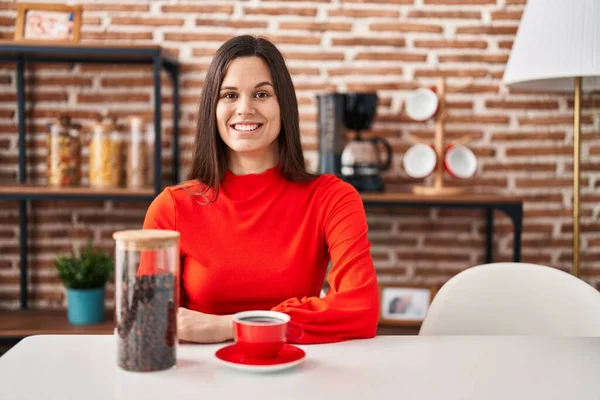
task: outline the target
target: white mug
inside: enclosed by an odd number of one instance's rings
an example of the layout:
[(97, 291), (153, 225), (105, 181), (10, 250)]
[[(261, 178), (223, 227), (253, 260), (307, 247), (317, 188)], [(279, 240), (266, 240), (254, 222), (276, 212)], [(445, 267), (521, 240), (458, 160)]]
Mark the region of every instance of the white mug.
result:
[(435, 150), (429, 145), (422, 143), (417, 143), (410, 147), (404, 155), (402, 161), (405, 172), (412, 178), (424, 178), (430, 175), (435, 169), (437, 162), (437, 156)]
[(439, 101), (437, 94), (432, 89), (422, 87), (414, 91), (406, 100), (405, 109), (406, 113), (412, 120), (419, 121), (424, 121), (434, 116), (438, 109)]

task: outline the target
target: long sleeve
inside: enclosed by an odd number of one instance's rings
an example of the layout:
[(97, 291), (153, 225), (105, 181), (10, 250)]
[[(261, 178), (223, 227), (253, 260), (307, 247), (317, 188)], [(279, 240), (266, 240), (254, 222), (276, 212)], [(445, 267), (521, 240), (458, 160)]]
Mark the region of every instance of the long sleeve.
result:
[(274, 307), (273, 310), (286, 313), (291, 316), (293, 326), (301, 328), (302, 336), (291, 341), (304, 344), (334, 342), (351, 339), (374, 337), (376, 333), (379, 309), (378, 287), (368, 239), (368, 227), (362, 201), (357, 191), (345, 184), (327, 199), (334, 205), (327, 208), (324, 220), (325, 235), (332, 266), (327, 278), (330, 289), (324, 298), (312, 297), (292, 298)]

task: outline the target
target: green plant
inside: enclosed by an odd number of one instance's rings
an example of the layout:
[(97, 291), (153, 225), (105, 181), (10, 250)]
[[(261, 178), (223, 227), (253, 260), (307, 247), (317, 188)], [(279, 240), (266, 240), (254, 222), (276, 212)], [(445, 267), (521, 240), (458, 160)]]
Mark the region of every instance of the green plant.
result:
[(110, 278), (114, 269), (114, 262), (112, 257), (101, 250), (94, 250), (90, 240), (78, 256), (72, 251), (70, 255), (58, 255), (55, 260), (55, 265), (58, 271), (59, 278), (67, 288), (78, 289), (90, 289), (103, 287)]

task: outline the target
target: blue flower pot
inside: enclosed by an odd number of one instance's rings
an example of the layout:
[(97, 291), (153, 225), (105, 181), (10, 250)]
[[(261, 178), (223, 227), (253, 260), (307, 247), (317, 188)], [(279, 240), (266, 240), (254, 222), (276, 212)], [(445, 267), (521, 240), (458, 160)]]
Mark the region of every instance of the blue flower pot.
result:
[(85, 325), (103, 322), (105, 318), (105, 309), (104, 305), (105, 293), (105, 287), (100, 288), (90, 289), (77, 289), (67, 288), (68, 318), (69, 323), (76, 325)]

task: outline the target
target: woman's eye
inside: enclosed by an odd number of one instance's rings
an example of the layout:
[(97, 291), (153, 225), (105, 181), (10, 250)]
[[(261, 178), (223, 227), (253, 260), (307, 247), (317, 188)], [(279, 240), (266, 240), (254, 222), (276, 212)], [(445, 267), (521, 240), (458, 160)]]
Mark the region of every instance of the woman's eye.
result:
[(269, 97), (269, 93), (265, 92), (259, 92), (254, 95), (258, 98), (265, 98)]
[(233, 99), (237, 97), (238, 96), (234, 93), (229, 92), (222, 95), (222, 97), (226, 99)]

